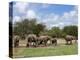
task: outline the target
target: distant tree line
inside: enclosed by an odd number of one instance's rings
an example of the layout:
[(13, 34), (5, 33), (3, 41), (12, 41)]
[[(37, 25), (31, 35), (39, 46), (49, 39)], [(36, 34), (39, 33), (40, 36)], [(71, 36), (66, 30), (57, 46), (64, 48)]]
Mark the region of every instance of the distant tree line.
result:
[(22, 38), (24, 39), (26, 35), (31, 34), (32, 33), (37, 35), (38, 37), (41, 33), (41, 35), (49, 35), (53, 37), (56, 37), (61, 38), (66, 36), (67, 35), (72, 35), (77, 37), (78, 35), (78, 26), (74, 25), (66, 26), (62, 29), (61, 29), (58, 27), (52, 27), (51, 29), (47, 29), (46, 27), (47, 26), (41, 23), (37, 23), (37, 20), (35, 19), (30, 19), (32, 20), (26, 19), (23, 20), (18, 22), (15, 22), (14, 26), (13, 24), (13, 33), (14, 35), (18, 35)]

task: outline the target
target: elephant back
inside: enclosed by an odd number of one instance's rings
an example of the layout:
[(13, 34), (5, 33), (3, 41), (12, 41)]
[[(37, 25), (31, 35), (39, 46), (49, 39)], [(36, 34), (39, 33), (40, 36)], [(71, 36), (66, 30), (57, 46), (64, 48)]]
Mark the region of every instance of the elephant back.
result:
[(73, 40), (75, 38), (73, 36), (69, 35), (68, 35), (64, 38), (67, 40)]
[(36, 35), (34, 34), (30, 34), (29, 33), (28, 38), (31, 37), (32, 37), (36, 38)]
[(28, 42), (29, 41), (33, 41), (36, 40), (36, 35), (34, 34), (29, 34), (27, 37)]
[(50, 40), (50, 37), (48, 36), (41, 36), (40, 35), (39, 40)]
[(20, 38), (17, 34), (16, 36), (13, 36), (13, 44), (14, 42), (13, 46), (15, 47), (18, 47), (19, 42)]

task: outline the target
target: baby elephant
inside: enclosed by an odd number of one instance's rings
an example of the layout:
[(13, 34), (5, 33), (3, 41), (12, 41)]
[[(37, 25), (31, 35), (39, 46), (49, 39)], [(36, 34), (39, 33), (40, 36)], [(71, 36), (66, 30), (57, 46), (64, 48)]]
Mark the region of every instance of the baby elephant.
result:
[(56, 38), (52, 38), (51, 40), (51, 44), (54, 44), (56, 47), (57, 43), (57, 39)]
[(19, 47), (19, 38), (20, 40), (19, 36), (14, 36), (14, 40), (13, 38), (14, 43), (14, 47)]

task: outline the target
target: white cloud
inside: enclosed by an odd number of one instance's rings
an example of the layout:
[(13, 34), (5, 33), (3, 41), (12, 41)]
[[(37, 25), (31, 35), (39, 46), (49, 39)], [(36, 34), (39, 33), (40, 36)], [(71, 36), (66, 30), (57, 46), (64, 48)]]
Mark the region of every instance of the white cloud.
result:
[(65, 19), (69, 18), (69, 13), (67, 12), (65, 12), (62, 17), (62, 20), (64, 18)]
[(69, 12), (65, 12), (61, 15), (55, 14), (53, 13), (46, 15), (42, 22), (44, 22), (47, 26), (47, 28), (56, 27), (60, 27), (61, 28), (65, 26), (72, 25), (78, 25), (78, 14), (76, 9), (73, 10)]
[(50, 14), (46, 15), (42, 22), (47, 23), (51, 23), (52, 24), (56, 22), (54, 21), (57, 21), (59, 17), (60, 16), (53, 13)]
[(74, 10), (70, 12), (71, 17), (72, 16), (75, 16), (77, 12)]
[(16, 22), (20, 21), (22, 19), (18, 16), (14, 16), (13, 19), (13, 24)]
[(58, 24), (53, 24), (49, 27), (58, 27), (60, 25)]
[(60, 22), (59, 25), (64, 25), (64, 23), (62, 22)]
[(28, 10), (26, 14), (26, 18), (30, 19), (37, 18), (37, 16), (36, 12), (32, 10)]
[(29, 6), (29, 4), (24, 2), (18, 2), (14, 5), (14, 9), (15, 7), (17, 11), (18, 10), (19, 13), (25, 13), (26, 12), (26, 8), (30, 7)]
[(61, 19), (64, 21), (69, 22), (71, 22), (76, 21), (74, 22), (78, 21), (78, 14), (76, 10), (72, 10), (72, 11), (64, 13), (64, 14)]
[[(37, 12), (31, 9), (28, 9), (29, 5), (28, 3), (23, 3), (25, 2), (21, 3), (23, 2), (19, 3), (21, 2), (17, 3), (13, 6), (20, 12), (18, 13), (25, 13), (26, 14), (25, 17), (22, 18), (34, 19), (32, 18), (37, 18), (38, 19), (38, 23), (41, 22), (47, 25), (47, 28), (56, 27), (54, 26), (59, 27), (63, 27), (67, 25), (77, 25), (78, 23), (78, 14), (77, 10), (78, 10), (76, 6), (75, 7), (72, 11), (68, 12), (65, 12), (61, 15), (52, 13), (48, 14), (45, 14), (43, 17), (42, 19), (42, 17), (37, 14), (39, 13), (35, 13)], [(19, 16), (15, 16), (13, 20), (15, 21), (13, 22), (17, 21), (20, 21), (20, 17)], [(43, 8), (46, 8), (50, 5), (45, 4), (41, 6), (43, 6)], [(26, 9), (27, 9), (27, 10), (26, 11)], [(43, 13), (42, 12), (42, 14), (43, 14)]]

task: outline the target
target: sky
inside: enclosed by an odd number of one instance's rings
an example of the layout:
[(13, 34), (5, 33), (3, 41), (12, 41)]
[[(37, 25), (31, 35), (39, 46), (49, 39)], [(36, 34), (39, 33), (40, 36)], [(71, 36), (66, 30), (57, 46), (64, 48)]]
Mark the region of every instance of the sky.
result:
[(21, 20), (26, 18), (31, 19), (36, 18), (38, 23), (42, 23), (46, 25), (48, 29), (49, 28), (50, 29), (52, 27), (58, 27), (63, 28), (64, 26), (73, 25), (78, 25), (78, 6), (72, 5), (54, 4), (40, 3), (33, 3), (19, 2), (13, 2), (13, 7), (11, 6), (9, 6), (9, 8), (13, 8), (13, 23), (15, 23), (17, 21), (21, 21)]

